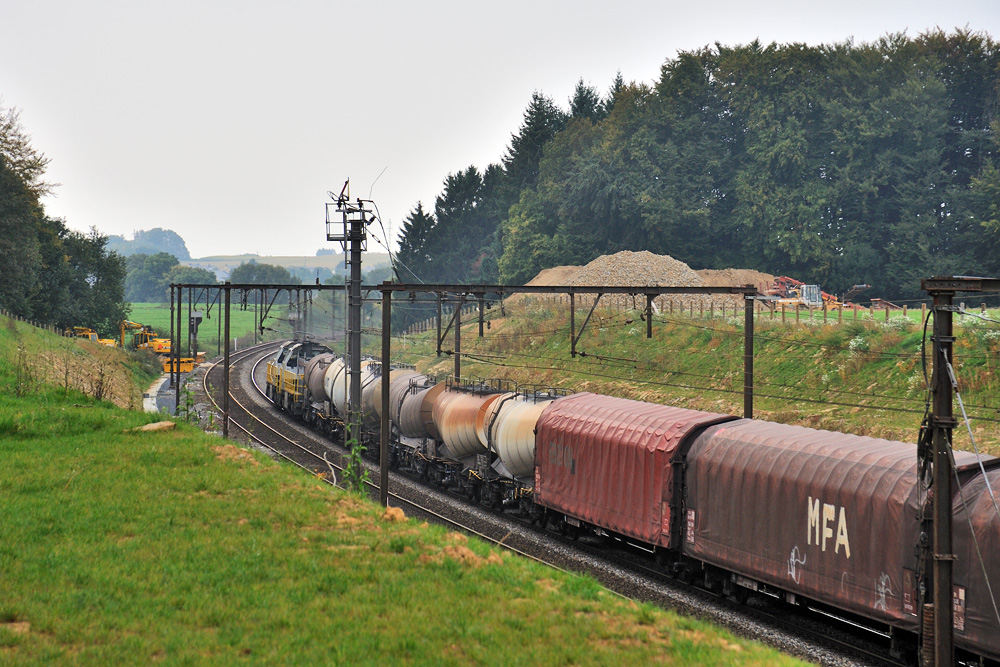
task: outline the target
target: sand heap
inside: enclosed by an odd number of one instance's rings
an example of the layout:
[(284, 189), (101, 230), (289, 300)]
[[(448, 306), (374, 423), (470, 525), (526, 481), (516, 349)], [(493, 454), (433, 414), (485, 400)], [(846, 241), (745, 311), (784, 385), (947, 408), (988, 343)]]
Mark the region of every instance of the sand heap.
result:
[[(667, 255), (658, 255), (648, 251), (624, 251), (599, 257), (583, 267), (563, 266), (543, 270), (527, 284), (546, 286), (574, 285), (579, 286), (727, 286), (751, 284), (762, 290), (773, 282), (773, 276), (749, 269), (728, 269), (695, 271), (688, 265)], [(717, 312), (724, 304), (727, 309), (743, 306), (741, 297), (723, 294), (710, 295), (677, 294), (660, 296), (655, 303), (663, 310), (669, 310), (672, 301), (674, 309), (695, 307), (709, 309), (713, 303)], [(643, 306), (643, 299), (624, 296), (605, 295), (601, 302), (622, 307)]]
[(570, 280), (569, 285), (591, 286), (598, 285), (621, 286), (703, 286), (704, 282), (701, 277), (686, 264), (667, 255), (657, 255), (648, 251), (623, 251), (615, 254), (600, 256), (580, 269)]
[(773, 283), (775, 276), (751, 269), (737, 269), (730, 268), (718, 270), (708, 269), (696, 271), (703, 280), (706, 286), (727, 286), (752, 284), (762, 293), (769, 289)]

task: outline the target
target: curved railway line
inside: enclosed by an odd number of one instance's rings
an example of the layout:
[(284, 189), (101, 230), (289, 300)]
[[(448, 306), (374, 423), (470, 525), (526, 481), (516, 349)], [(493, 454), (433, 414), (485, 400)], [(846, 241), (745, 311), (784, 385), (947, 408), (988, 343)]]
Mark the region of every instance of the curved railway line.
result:
[[(868, 631), (837, 626), (831, 633), (829, 624), (812, 615), (789, 617), (786, 609), (759, 597), (749, 606), (670, 578), (637, 556), (626, 544), (609, 549), (606, 541), (599, 546), (591, 540), (573, 541), (505, 516), (498, 515), (391, 470), (389, 501), (412, 514), (478, 537), (515, 553), (558, 569), (586, 573), (618, 595), (701, 617), (726, 627), (740, 635), (762, 641), (780, 650), (826, 665), (899, 665)], [(260, 364), (268, 359), (281, 343), (265, 343), (231, 355), (230, 423), (249, 443), (270, 453), (333, 485), (344, 471), (344, 449), (273, 409), (260, 386)], [(220, 413), (219, 398), (223, 369), (219, 361), (206, 368), (200, 388)], [(377, 478), (377, 466), (365, 460), (370, 476)], [(377, 485), (366, 481), (372, 495), (377, 498)]]

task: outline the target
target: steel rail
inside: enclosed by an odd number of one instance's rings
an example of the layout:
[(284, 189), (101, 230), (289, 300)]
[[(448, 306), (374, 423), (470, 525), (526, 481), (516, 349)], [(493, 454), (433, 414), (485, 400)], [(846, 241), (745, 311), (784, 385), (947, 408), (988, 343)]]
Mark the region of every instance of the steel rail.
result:
[[(497, 539), (412, 500), (391, 492), (390, 497), (399, 504), (405, 504), (443, 524), (450, 525), (469, 534), (501, 547), (511, 552), (563, 572), (569, 571), (553, 563), (521, 550), (502, 541), (508, 536)], [(312, 450), (259, 418), (230, 391), (230, 400), (259, 425), (269, 430), (274, 436), (299, 449), (302, 453), (314, 458), (328, 467), (343, 472), (345, 468), (332, 462), (326, 457)], [(302, 463), (257, 435), (248, 427), (238, 422), (231, 415), (230, 423), (241, 430), (251, 440), (312, 475), (317, 475), (317, 471)], [(217, 409), (222, 409), (209, 390), (208, 378), (211, 371), (220, 366), (220, 362), (214, 362), (207, 368), (203, 378), (203, 387), (209, 399)], [(269, 355), (264, 355), (256, 360), (250, 372), (251, 381), (257, 392), (262, 396), (266, 396), (256, 379), (256, 369)], [(242, 355), (236, 360), (230, 359), (231, 367), (260, 351), (263, 346), (257, 346), (243, 351)], [(368, 480), (363, 480), (369, 491), (378, 493), (378, 485)], [(321, 477), (322, 481), (338, 488), (344, 488), (333, 479)], [(333, 443), (329, 444), (338, 450), (342, 448)], [(343, 452), (335, 451), (338, 456), (343, 456)], [(264, 344), (270, 348), (275, 344)]]
[[(637, 558), (612, 553), (561, 535), (535, 528), (527, 520), (518, 522), (551, 539), (556, 539), (590, 557), (604, 562), (614, 567), (625, 567), (655, 583), (666, 584), (689, 595), (699, 595), (740, 608), (741, 613), (745, 613), (800, 635), (825, 642), (855, 656), (861, 655), (886, 665), (905, 667), (905, 663), (898, 662), (846, 640), (822, 633), (795, 622), (787, 615), (781, 615), (761, 609), (746, 609), (723, 594), (674, 579), (661, 570), (648, 566)], [(390, 493), (389, 497), (398, 504), (409, 506), (443, 524), (453, 527), (518, 555), (563, 572), (571, 571), (545, 559), (526, 552), (504, 542), (510, 532), (498, 539), (399, 494)], [(252, 420), (269, 431), (277, 438), (293, 446), (327, 467), (343, 472), (344, 468), (292, 438), (280, 430), (262, 420), (235, 395), (231, 384), (230, 400)], [(245, 433), (248, 438), (311, 475), (319, 473), (257, 435), (247, 426), (238, 422), (230, 416), (231, 423)], [(243, 350), (236, 360), (231, 359), (231, 368), (275, 344), (270, 343)], [(250, 371), (250, 378), (256, 392), (261, 396), (266, 396), (257, 380), (256, 368), (270, 355), (265, 354), (256, 359)], [(208, 379), (211, 372), (221, 366), (220, 362), (213, 362), (203, 375), (203, 387), (209, 399), (219, 409), (218, 403), (211, 394)], [(840, 622), (874, 634), (880, 634), (877, 630), (839, 618)], [(363, 480), (370, 492), (378, 493), (378, 485), (368, 480)], [(338, 457), (343, 457), (342, 447), (331, 442), (330, 446)], [(338, 488), (344, 488), (334, 480), (323, 476), (322, 481)], [(829, 616), (827, 612), (807, 606), (808, 611)], [(608, 588), (609, 592), (624, 599), (634, 599)], [(412, 477), (393, 471), (393, 477), (401, 476), (410, 481), (415, 481)], [(452, 498), (458, 498), (437, 489), (429, 489)], [(623, 548), (629, 543), (622, 541)], [(622, 548), (627, 553), (632, 550)]]

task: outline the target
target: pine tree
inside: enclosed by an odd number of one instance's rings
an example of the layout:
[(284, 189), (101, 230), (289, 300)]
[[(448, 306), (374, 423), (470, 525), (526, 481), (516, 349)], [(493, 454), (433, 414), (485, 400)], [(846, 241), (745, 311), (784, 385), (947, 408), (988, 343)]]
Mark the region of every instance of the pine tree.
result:
[(517, 134), (512, 135), (511, 143), (503, 160), (503, 166), (510, 186), (518, 193), (525, 188), (532, 187), (538, 180), (539, 168), (544, 146), (565, 126), (566, 114), (557, 107), (551, 99), (536, 90), (524, 115), (524, 120)]

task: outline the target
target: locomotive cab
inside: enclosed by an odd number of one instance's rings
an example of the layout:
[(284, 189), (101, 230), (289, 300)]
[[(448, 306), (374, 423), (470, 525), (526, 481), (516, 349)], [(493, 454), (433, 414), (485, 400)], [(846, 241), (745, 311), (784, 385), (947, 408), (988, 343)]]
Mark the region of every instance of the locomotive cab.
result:
[(282, 345), (267, 366), (266, 395), (280, 408), (300, 415), (304, 409), (305, 393), (305, 367), (308, 360), (319, 354), (331, 352), (328, 348), (308, 342), (289, 342)]

